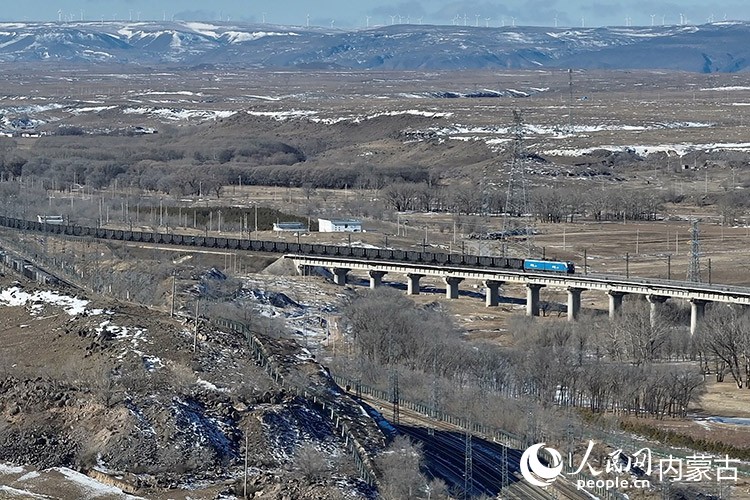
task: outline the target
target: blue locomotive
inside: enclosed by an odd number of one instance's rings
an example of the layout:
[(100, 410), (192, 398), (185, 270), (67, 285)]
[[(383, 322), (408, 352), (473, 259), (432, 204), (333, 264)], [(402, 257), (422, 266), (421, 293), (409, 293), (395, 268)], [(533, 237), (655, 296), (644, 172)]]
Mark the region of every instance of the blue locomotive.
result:
[(574, 263), (570, 262), (524, 259), (523, 264), (523, 269), (526, 271), (533, 271), (554, 272), (572, 274), (576, 273)]

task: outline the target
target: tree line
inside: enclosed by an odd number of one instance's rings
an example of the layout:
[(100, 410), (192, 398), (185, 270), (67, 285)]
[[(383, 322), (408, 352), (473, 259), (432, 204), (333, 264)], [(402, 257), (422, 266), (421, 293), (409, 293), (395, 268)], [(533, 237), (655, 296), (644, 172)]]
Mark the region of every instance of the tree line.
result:
[(356, 352), (354, 365), (360, 377), (374, 384), (388, 385), (391, 370), (415, 384), (407, 384), (413, 396), (426, 403), (449, 400), (444, 393), (438, 399), (430, 392), (438, 389), (487, 392), (498, 398), (524, 400), (545, 407), (583, 408), (595, 413), (605, 412), (660, 418), (685, 416), (689, 406), (697, 401), (703, 390), (704, 377), (697, 363), (689, 362), (696, 354), (696, 346), (691, 340), (686, 326), (675, 322), (680, 314), (663, 314), (652, 326), (648, 304), (637, 301), (627, 302), (621, 320), (610, 323), (608, 319), (588, 317), (576, 324), (518, 319), (509, 326), (516, 334), (513, 348), (484, 343), (479, 349), (463, 340), (460, 332), (446, 312), (437, 307), (419, 308), (401, 293), (386, 289), (363, 293), (346, 306), (344, 318)]

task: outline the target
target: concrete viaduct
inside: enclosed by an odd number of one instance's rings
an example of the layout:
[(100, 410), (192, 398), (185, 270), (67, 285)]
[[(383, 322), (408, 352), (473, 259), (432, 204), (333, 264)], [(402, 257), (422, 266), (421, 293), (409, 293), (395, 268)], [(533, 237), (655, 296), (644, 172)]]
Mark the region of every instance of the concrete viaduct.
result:
[(420, 278), (428, 276), (441, 278), (446, 285), (446, 296), (449, 300), (458, 298), (460, 283), (466, 280), (481, 281), (486, 290), (486, 307), (498, 306), (501, 286), (507, 283), (520, 284), (527, 288), (527, 300), (526, 311), (528, 316), (538, 316), (540, 311), (540, 290), (545, 287), (553, 287), (568, 290), (568, 321), (577, 321), (581, 307), (581, 296), (584, 291), (602, 291), (609, 295), (609, 316), (614, 317), (620, 313), (624, 296), (630, 294), (644, 295), (651, 305), (651, 319), (655, 321), (658, 306), (670, 298), (682, 299), (691, 302), (691, 334), (695, 334), (708, 302), (719, 302), (746, 305), (750, 305), (750, 288), (655, 279), (627, 278), (619, 276), (590, 274), (586, 275), (543, 273), (532, 273), (514, 270), (488, 269), (444, 265), (388, 262), (342, 257), (323, 257), (300, 255), (285, 255), (285, 259), (291, 259), (299, 270), (308, 267), (321, 267), (331, 270), (336, 284), (344, 286), (348, 272), (353, 270), (366, 271), (370, 278), (370, 288), (381, 286), (385, 274), (406, 275), (408, 295), (419, 295)]

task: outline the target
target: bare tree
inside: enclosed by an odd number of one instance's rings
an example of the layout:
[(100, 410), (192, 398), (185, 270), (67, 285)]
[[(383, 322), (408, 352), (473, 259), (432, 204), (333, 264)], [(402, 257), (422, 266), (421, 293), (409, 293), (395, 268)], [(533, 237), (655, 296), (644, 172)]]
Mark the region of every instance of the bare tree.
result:
[(732, 307), (720, 308), (715, 307), (706, 318), (701, 330), (700, 345), (705, 354), (716, 357), (721, 362), (723, 369), (727, 369), (738, 388), (747, 387), (750, 380), (750, 315), (746, 312)]
[(398, 436), (391, 444), (386, 451), (382, 453), (375, 459), (382, 475), (380, 493), (384, 500), (404, 500), (422, 498), (427, 486), (426, 480), (420, 472), (420, 465), (423, 459), (421, 449), (404, 436)]

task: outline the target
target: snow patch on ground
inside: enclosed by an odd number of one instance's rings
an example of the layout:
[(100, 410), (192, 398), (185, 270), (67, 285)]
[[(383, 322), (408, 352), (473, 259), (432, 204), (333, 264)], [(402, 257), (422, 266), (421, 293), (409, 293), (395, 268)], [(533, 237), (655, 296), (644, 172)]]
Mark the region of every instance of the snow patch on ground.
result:
[(51, 497), (35, 494), (31, 492), (25, 490), (21, 490), (14, 488), (8, 486), (0, 485), (0, 494), (2, 494), (2, 498), (13, 498), (17, 497), (23, 499), (50, 499)]
[(126, 494), (119, 488), (103, 484), (85, 475), (71, 469), (61, 467), (50, 469), (60, 473), (69, 481), (74, 483), (88, 493), (84, 498), (95, 498), (107, 495), (116, 495), (120, 498), (131, 500), (139, 498)]
[(574, 157), (589, 154), (596, 150), (606, 150), (616, 152), (620, 152), (630, 150), (641, 156), (646, 156), (649, 154), (661, 152), (668, 153), (675, 153), (680, 157), (697, 150), (702, 151), (731, 150), (734, 151), (750, 151), (750, 143), (716, 143), (696, 144), (684, 143), (682, 144), (640, 145), (619, 146), (611, 145), (604, 145), (590, 148), (574, 149), (553, 149), (544, 151), (543, 154), (551, 156), (570, 156)]
[(404, 115), (428, 117), (429, 118), (443, 118), (452, 116), (454, 113), (447, 113), (412, 109), (410, 110), (391, 111), (366, 115), (353, 115), (337, 117), (319, 117), (317, 111), (303, 110), (273, 111), (248, 111), (247, 113), (253, 116), (262, 116), (271, 118), (279, 121), (283, 121), (292, 119), (305, 118), (314, 123), (322, 123), (327, 125), (331, 125), (343, 122), (359, 123), (385, 116), (400, 116)]
[(140, 115), (147, 115), (161, 120), (170, 121), (184, 121), (193, 120), (206, 121), (227, 118), (233, 116), (237, 112), (224, 110), (205, 110), (191, 109), (169, 108), (137, 107), (130, 107), (123, 109), (123, 114)]
[(35, 471), (31, 471), (18, 478), (17, 481), (20, 482), (31, 480), (40, 477), (41, 475), (39, 472)]
[(229, 389), (225, 388), (220, 388), (218, 387), (214, 384), (201, 378), (197, 379), (196, 384), (206, 389), (217, 392), (230, 392)]
[(111, 323), (111, 320), (103, 320), (95, 330), (98, 337), (107, 336), (117, 341), (123, 341), (127, 345), (118, 356), (118, 359), (122, 359), (131, 352), (140, 357), (143, 361), (145, 368), (149, 371), (153, 371), (163, 366), (160, 358), (144, 354), (140, 349), (142, 344), (146, 344), (150, 343), (147, 338), (147, 330), (139, 328), (131, 328), (119, 326)]
[(713, 423), (718, 423), (732, 425), (750, 426), (750, 418), (745, 418), (723, 417), (715, 416), (707, 418), (707, 421)]
[(699, 90), (704, 91), (741, 91), (750, 90), (750, 87), (746, 86), (723, 86), (725, 87), (720, 87), (702, 88)]
[(25, 471), (23, 467), (15, 466), (8, 464), (0, 464), (0, 475), (4, 475), (21, 474)]
[(31, 293), (26, 292), (18, 287), (12, 287), (7, 289), (0, 291), (0, 305), (12, 306), (25, 306), (30, 303), (33, 315), (39, 314), (43, 308), (43, 304), (53, 305), (62, 308), (65, 312), (71, 316), (87, 313), (93, 315), (99, 310), (86, 311), (86, 307), (90, 301), (68, 296), (52, 291), (38, 291)]
[(104, 111), (110, 110), (116, 108), (116, 106), (94, 106), (96, 107), (91, 107), (71, 108), (66, 111), (74, 115), (78, 115), (86, 113), (98, 113)]

